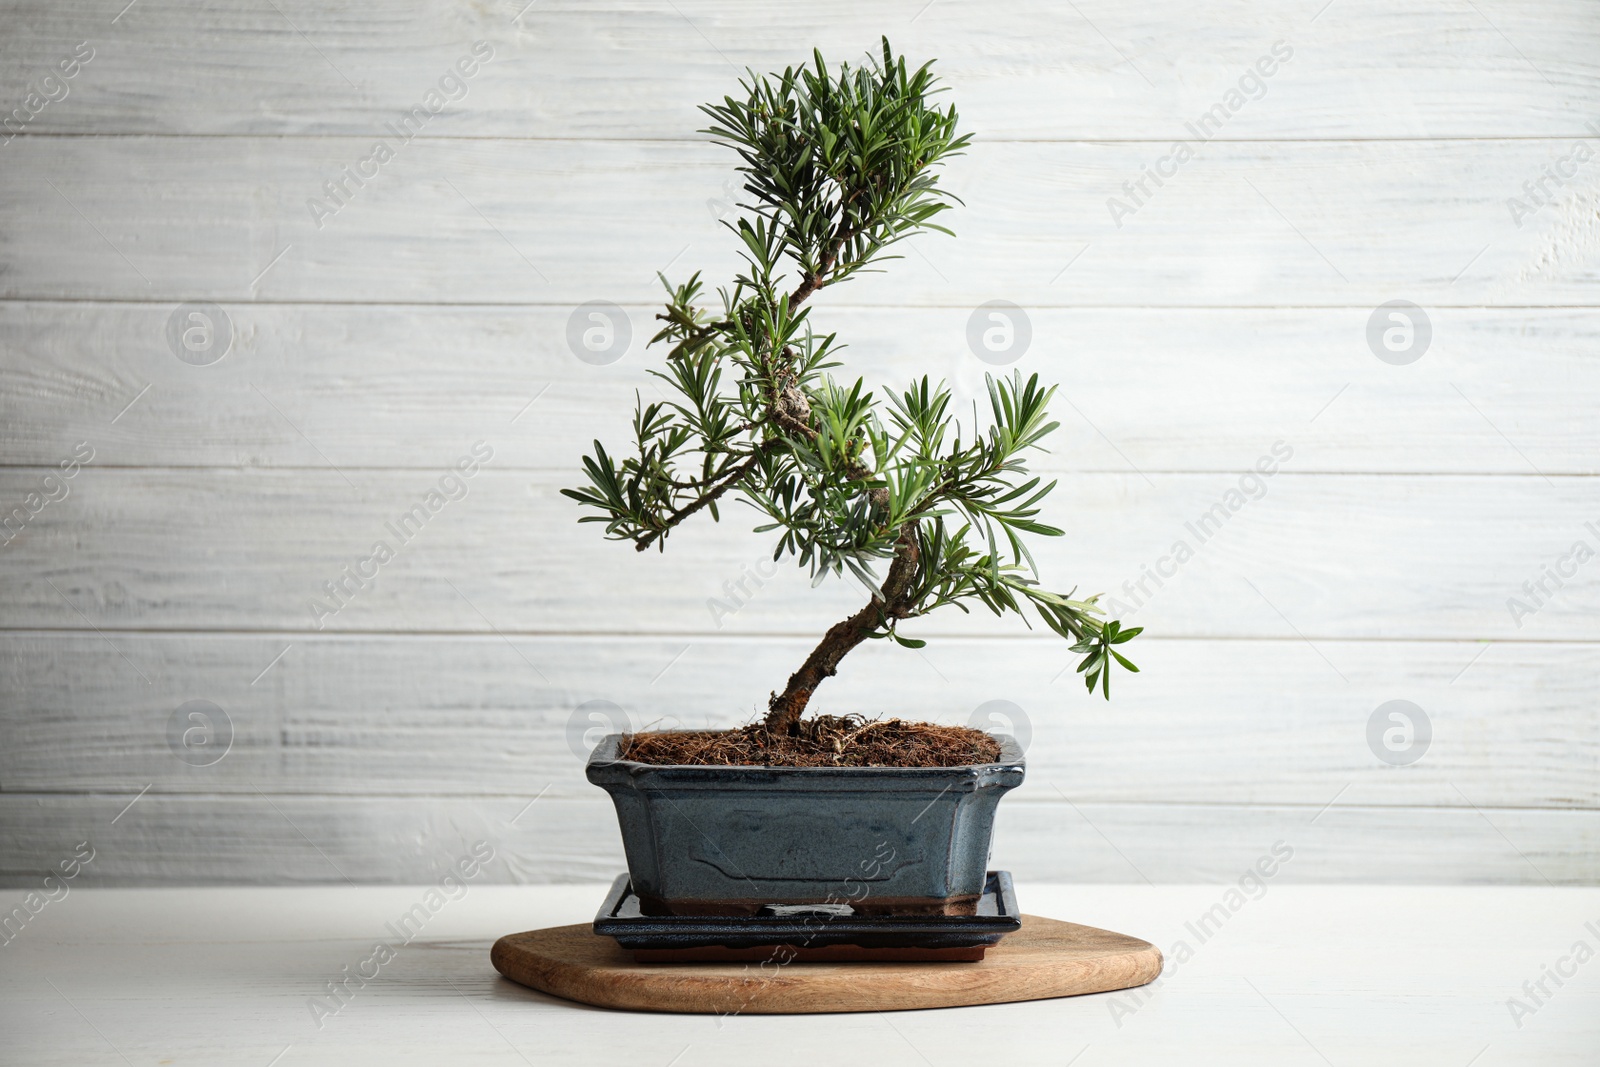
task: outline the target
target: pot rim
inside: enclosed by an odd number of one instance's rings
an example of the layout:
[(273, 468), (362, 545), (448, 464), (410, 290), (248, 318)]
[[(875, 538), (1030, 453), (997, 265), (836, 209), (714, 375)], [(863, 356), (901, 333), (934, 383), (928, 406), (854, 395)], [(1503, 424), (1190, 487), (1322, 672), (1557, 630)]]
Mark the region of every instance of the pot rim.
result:
[[(615, 758), (624, 734), (611, 733), (604, 736), (591, 752), (586, 765), (586, 775), (594, 784), (602, 784), (597, 774), (614, 781), (621, 777), (634, 778), (643, 775), (666, 775), (678, 781), (704, 781), (724, 778), (757, 776), (769, 780), (814, 776), (834, 779), (901, 780), (949, 779), (955, 777), (983, 778), (1014, 773), (1020, 776), (1025, 770), (1024, 752), (1014, 737), (1003, 733), (990, 734), (1000, 743), (1000, 758), (993, 762), (934, 767), (863, 766), (827, 767), (770, 766), (755, 764), (706, 765), (688, 764), (651, 764)], [(656, 732), (702, 732), (688, 730)]]

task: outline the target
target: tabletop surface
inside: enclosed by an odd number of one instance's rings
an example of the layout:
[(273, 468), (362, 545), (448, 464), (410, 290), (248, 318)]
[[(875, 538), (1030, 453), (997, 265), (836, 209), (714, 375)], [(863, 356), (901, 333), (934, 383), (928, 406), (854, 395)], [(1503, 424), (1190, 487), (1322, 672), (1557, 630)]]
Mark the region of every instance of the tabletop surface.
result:
[(37, 908), (20, 927), (14, 917), (0, 949), (0, 1039), (7, 1064), (229, 1064), (282, 1067), (310, 1064), (628, 1064), (652, 1067), (699, 1064), (955, 1065), (989, 1062), (1099, 1067), (1112, 1064), (1447, 1065), (1600, 1064), (1600, 888), (1268, 885), (1264, 893), (1227, 886), (1018, 885), (1023, 911), (1118, 930), (1155, 942), (1168, 957), (1164, 977), (1144, 990), (1050, 1001), (928, 1011), (788, 1017), (659, 1015), (594, 1009), (548, 997), (501, 979), (489, 965), (488, 947), (499, 934), (591, 919), (604, 886), (75, 889), (52, 901), (7, 889), (0, 905)]

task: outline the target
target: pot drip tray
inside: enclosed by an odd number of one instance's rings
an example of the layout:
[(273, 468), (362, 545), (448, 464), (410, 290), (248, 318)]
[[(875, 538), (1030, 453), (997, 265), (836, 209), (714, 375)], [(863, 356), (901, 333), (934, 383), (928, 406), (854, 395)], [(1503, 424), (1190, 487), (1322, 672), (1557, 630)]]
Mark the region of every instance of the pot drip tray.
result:
[(888, 916), (855, 914), (848, 904), (770, 905), (755, 916), (644, 916), (627, 874), (618, 876), (594, 920), (594, 933), (611, 937), (640, 962), (688, 962), (961, 961), (982, 960), (985, 949), (1021, 926), (1011, 874), (1005, 871), (990, 871), (973, 916)]

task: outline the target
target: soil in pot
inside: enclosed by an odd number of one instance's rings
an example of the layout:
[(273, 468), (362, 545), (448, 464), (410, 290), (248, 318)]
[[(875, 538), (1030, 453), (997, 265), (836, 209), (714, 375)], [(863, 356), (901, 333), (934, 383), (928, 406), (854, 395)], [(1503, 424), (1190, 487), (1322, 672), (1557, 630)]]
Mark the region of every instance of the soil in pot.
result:
[(618, 754), (619, 759), (653, 765), (836, 767), (950, 767), (997, 762), (1001, 753), (999, 743), (990, 735), (976, 729), (894, 719), (868, 721), (857, 715), (839, 716), (824, 715), (801, 721), (797, 734), (771, 734), (762, 722), (727, 731), (682, 731), (637, 733), (626, 737)]

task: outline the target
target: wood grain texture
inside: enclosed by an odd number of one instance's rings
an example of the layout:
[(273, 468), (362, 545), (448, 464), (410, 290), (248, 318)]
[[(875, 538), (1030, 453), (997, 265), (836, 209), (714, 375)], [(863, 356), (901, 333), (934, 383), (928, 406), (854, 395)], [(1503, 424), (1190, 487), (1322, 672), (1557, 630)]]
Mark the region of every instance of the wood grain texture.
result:
[[(488, 875), (496, 882), (605, 882), (626, 869), (614, 812), (603, 794), (570, 800), (539, 796), (540, 782), (516, 794), (489, 797), (279, 794), (145, 794), (134, 802), (144, 782), (87, 793), (0, 792), (0, 885), (14, 887), (36, 883), (85, 839), (97, 848), (82, 885), (407, 884), (436, 879), (478, 840), (492, 844), (500, 858)], [(1025, 881), (1191, 883), (1235, 883), (1279, 841), (1295, 853), (1277, 878), (1298, 883), (1593, 885), (1600, 876), (1600, 814), (1593, 810), (1367, 804), (1355, 788), (1308, 805), (1076, 802), (1035, 781), (1039, 802), (1010, 798), (999, 811), (991, 860)]]
[[(372, 153), (372, 138), (18, 138), (5, 147), (10, 182), (0, 203), (0, 299), (244, 300), (550, 304), (570, 308), (586, 301), (652, 302), (660, 292), (657, 270), (684, 278), (697, 269), (719, 284), (735, 274), (737, 245), (707, 208), (731, 172), (730, 153), (704, 143), (595, 141), (413, 140), (320, 226), (307, 205), (341, 169)], [(1161, 152), (1138, 143), (979, 143), (949, 166), (948, 185), (966, 204), (947, 219), (960, 237), (931, 234), (910, 240), (894, 270), (853, 280), (818, 304), (974, 306), (994, 298), (1026, 306), (1322, 306), (1371, 308), (1398, 297), (1428, 306), (1593, 305), (1597, 279), (1592, 180), (1584, 171), (1559, 203), (1516, 226), (1505, 204), (1569, 142), (1509, 140), (1213, 143), (1119, 226), (1106, 205)]]
[(637, 964), (615, 942), (580, 924), (502, 936), (493, 947), (490, 958), (498, 972), (520, 984), (580, 1003), (627, 1010), (717, 1014), (744, 1013), (760, 1015), (912, 1010), (1040, 1000), (1130, 988), (1146, 984), (1161, 974), (1162, 953), (1144, 940), (1115, 932), (1024, 914), (1021, 928), (988, 949), (981, 962), (942, 964), (880, 963), (797, 963), (782, 967), (756, 967), (710, 964)]
[[(594, 636), (589, 638), (468, 636), (353, 636), (148, 634), (6, 633), (0, 639), (0, 786), (9, 791), (76, 793), (151, 785), (155, 793), (247, 795), (540, 796), (605, 804), (582, 774), (588, 748), (605, 729), (731, 726), (750, 720), (809, 648), (803, 638)], [(1591, 808), (1600, 803), (1600, 723), (1593, 700), (1600, 650), (1593, 644), (1330, 641), (1318, 646), (1349, 678), (1346, 684), (1300, 641), (1152, 641), (1135, 646), (1142, 674), (1120, 680), (1109, 705), (1083, 692), (1058, 641), (1039, 639), (937, 639), (921, 655), (878, 642), (857, 651), (817, 694), (819, 711), (898, 715), (1009, 730), (1027, 747), (1028, 779), (1006, 802), (1140, 803), (1301, 805), (1314, 812), (1334, 798), (1377, 807), (1490, 807)], [(1432, 740), (1420, 759), (1406, 768), (1383, 764), (1367, 746), (1368, 719), (1391, 699), (1411, 699), (1431, 718)], [(212, 766), (193, 766), (178, 759), (168, 727), (181, 705), (200, 698), (218, 705), (231, 723), (232, 747)]]
[[(695, 105), (730, 89), (738, 70), (861, 51), (884, 32), (912, 55), (936, 55), (978, 143), (949, 170), (958, 237), (912, 241), (890, 271), (823, 294), (814, 313), (875, 389), (925, 373), (950, 379), (962, 405), (983, 388), (965, 328), (977, 304), (1006, 298), (1027, 310), (1034, 341), (1016, 368), (1062, 382), (1051, 519), (1069, 531), (1039, 556), (1048, 577), (1112, 595), (1152, 635), (1112, 706), (1080, 694), (1056, 642), (976, 616), (927, 619), (928, 650), (862, 649), (823, 699), (962, 723), (991, 699), (1016, 703), (1032, 729), (1029, 782), (1003, 809), (996, 851), (1021, 878), (1234, 880), (1275, 840), (1295, 843), (1289, 879), (1591, 883), (1600, 880), (1600, 723), (1593, 706), (1600, 589), (1586, 567), (1538, 598), (1525, 591), (1597, 524), (1600, 163), (1587, 162), (1526, 219), (1508, 205), (1600, 123), (1600, 18), (1581, 0), (1508, 0), (1463, 5), (1150, 0), (1136, 5), (645, 2), (593, 5), (397, 0), (233, 4), (17, 0), (0, 35), (0, 115), (81, 40), (96, 55), (0, 154), (0, 514), (23, 505), (80, 441), (96, 458), (0, 550), (0, 881), (34, 878), (85, 837), (108, 842), (91, 877), (104, 883), (414, 881), (477, 838), (503, 844), (505, 881), (609, 880), (622, 866), (610, 807), (580, 776), (586, 701), (607, 700), (639, 723), (744, 721), (817, 633), (861, 601), (854, 587), (747, 578), (768, 550), (747, 517), (683, 532), (660, 559), (599, 542), (558, 495), (590, 438), (618, 439), (645, 374), (657, 271), (729, 275), (730, 155), (702, 141)], [(496, 457), (334, 617), (315, 619), (309, 602), (479, 439)], [(480, 39), (495, 57), (319, 229), (307, 206)], [(1119, 225), (1108, 209), (1278, 39), (1295, 53), (1198, 153)], [(177, 706), (198, 698), (226, 708), (237, 734), (223, 762), (198, 768), (175, 759), (166, 734)], [(1387, 699), (1417, 701), (1436, 731), (1422, 761), (1391, 768), (1368, 749), (1366, 720)], [(634, 342), (620, 363), (581, 364), (564, 339), (575, 306), (598, 298), (625, 306)], [(175, 359), (163, 331), (180, 300), (224, 304), (234, 348), (206, 368)], [(1432, 347), (1410, 367), (1380, 363), (1365, 340), (1372, 309), (1397, 298), (1425, 306)], [(1204, 545), (1188, 528), (1279, 440), (1295, 455)], [(1162, 585), (1144, 577), (1182, 538), (1198, 551)], [(1496, 1004), (1537, 965), (1479, 997)]]
[[(124, 629), (562, 633), (584, 632), (816, 634), (861, 605), (863, 588), (836, 578), (813, 590), (804, 572), (787, 561), (759, 589), (745, 577), (760, 565), (771, 575), (771, 535), (752, 535), (756, 514), (737, 506), (719, 523), (690, 523), (674, 533), (665, 554), (639, 553), (576, 523), (577, 507), (557, 492), (577, 476), (482, 469), (406, 541), (389, 528), (430, 492), (475, 435), (463, 434), (458, 451), (433, 470), (82, 469), (64, 500), (46, 506), (4, 549), (10, 580), (0, 585), (0, 609), (10, 626)], [(1291, 458), (1274, 477), (1243, 486), (1234, 474), (1074, 474), (1065, 476), (1042, 516), (1067, 532), (1033, 546), (1043, 576), (1056, 587), (1108, 595), (1107, 607), (1171, 637), (1600, 639), (1600, 588), (1581, 568), (1532, 615), (1512, 617), (1509, 598), (1535, 605), (1524, 589), (1580, 540), (1600, 545), (1585, 523), (1600, 522), (1600, 500), (1591, 479), (1296, 474)], [(948, 610), (912, 624), (915, 633), (1026, 634), (1022, 622)], [(0, 470), (0, 499), (21, 502), (42, 484), (39, 469)], [(376, 542), (395, 553), (372, 577)], [(342, 577), (347, 566), (368, 574), (365, 589)], [(1144, 572), (1159, 565), (1170, 576), (1158, 587)], [(332, 599), (324, 585), (344, 581), (346, 594)], [(1175, 547), (1181, 540), (1193, 555), (1179, 566)]]
[[(594, 437), (614, 441), (626, 434), (636, 389), (652, 400), (663, 350), (643, 349), (657, 306), (629, 306), (633, 342), (624, 358), (609, 367), (582, 363), (566, 345), (569, 308), (229, 304), (235, 346), (220, 363), (196, 368), (171, 357), (163, 331), (172, 307), (148, 304), (0, 302), (0, 453), (8, 463), (55, 464), (80, 441), (94, 442), (102, 463), (123, 466), (314, 466), (323, 462), (308, 441), (341, 467), (432, 467), (453, 457), (477, 434), (494, 440), (497, 466), (544, 469), (569, 474)], [(1030, 349), (1014, 367), (1066, 383), (1050, 454), (1034, 463), (1055, 470), (1235, 471), (1248, 468), (1279, 437), (1293, 441), (1295, 471), (1536, 474), (1594, 474), (1600, 454), (1600, 421), (1587, 417), (1600, 403), (1600, 317), (1581, 309), (1431, 308), (1433, 343), (1420, 363), (1398, 368), (1373, 359), (1365, 338), (1369, 309), (1154, 309), (1135, 315), (1114, 308), (1032, 308)], [(862, 376), (875, 390), (901, 390), (923, 374), (948, 381), (961, 411), (983, 396), (986, 370), (966, 346), (967, 310), (832, 307), (813, 320), (846, 344), (839, 376)]]
[(86, 37), (98, 50), (66, 99), (45, 109), (30, 128), (41, 132), (239, 134), (365, 134), (412, 106), (477, 39), (492, 44), (496, 58), (426, 130), (425, 136), (684, 139), (704, 122), (694, 105), (721, 96), (746, 66), (773, 70), (803, 60), (815, 44), (831, 58), (848, 58), (873, 47), (882, 33), (913, 58), (935, 57), (965, 115), (989, 138), (1169, 140), (1187, 135), (1183, 123), (1211, 106), (1279, 39), (1295, 53), (1226, 129), (1229, 138), (1579, 136), (1600, 99), (1597, 26), (1580, 0), (1537, 0), (1488, 8), (1347, 0), (1324, 12), (1318, 3), (1268, 6), (1231, 0), (1061, 5), (1042, 0), (1009, 0), (981, 5), (821, 1), (801, 6), (715, 2), (578, 4), (404, 0), (214, 6), (193, 0), (132, 10), (114, 23), (100, 4), (33, 0), (10, 5), (3, 98), (23, 97), (26, 83)]

